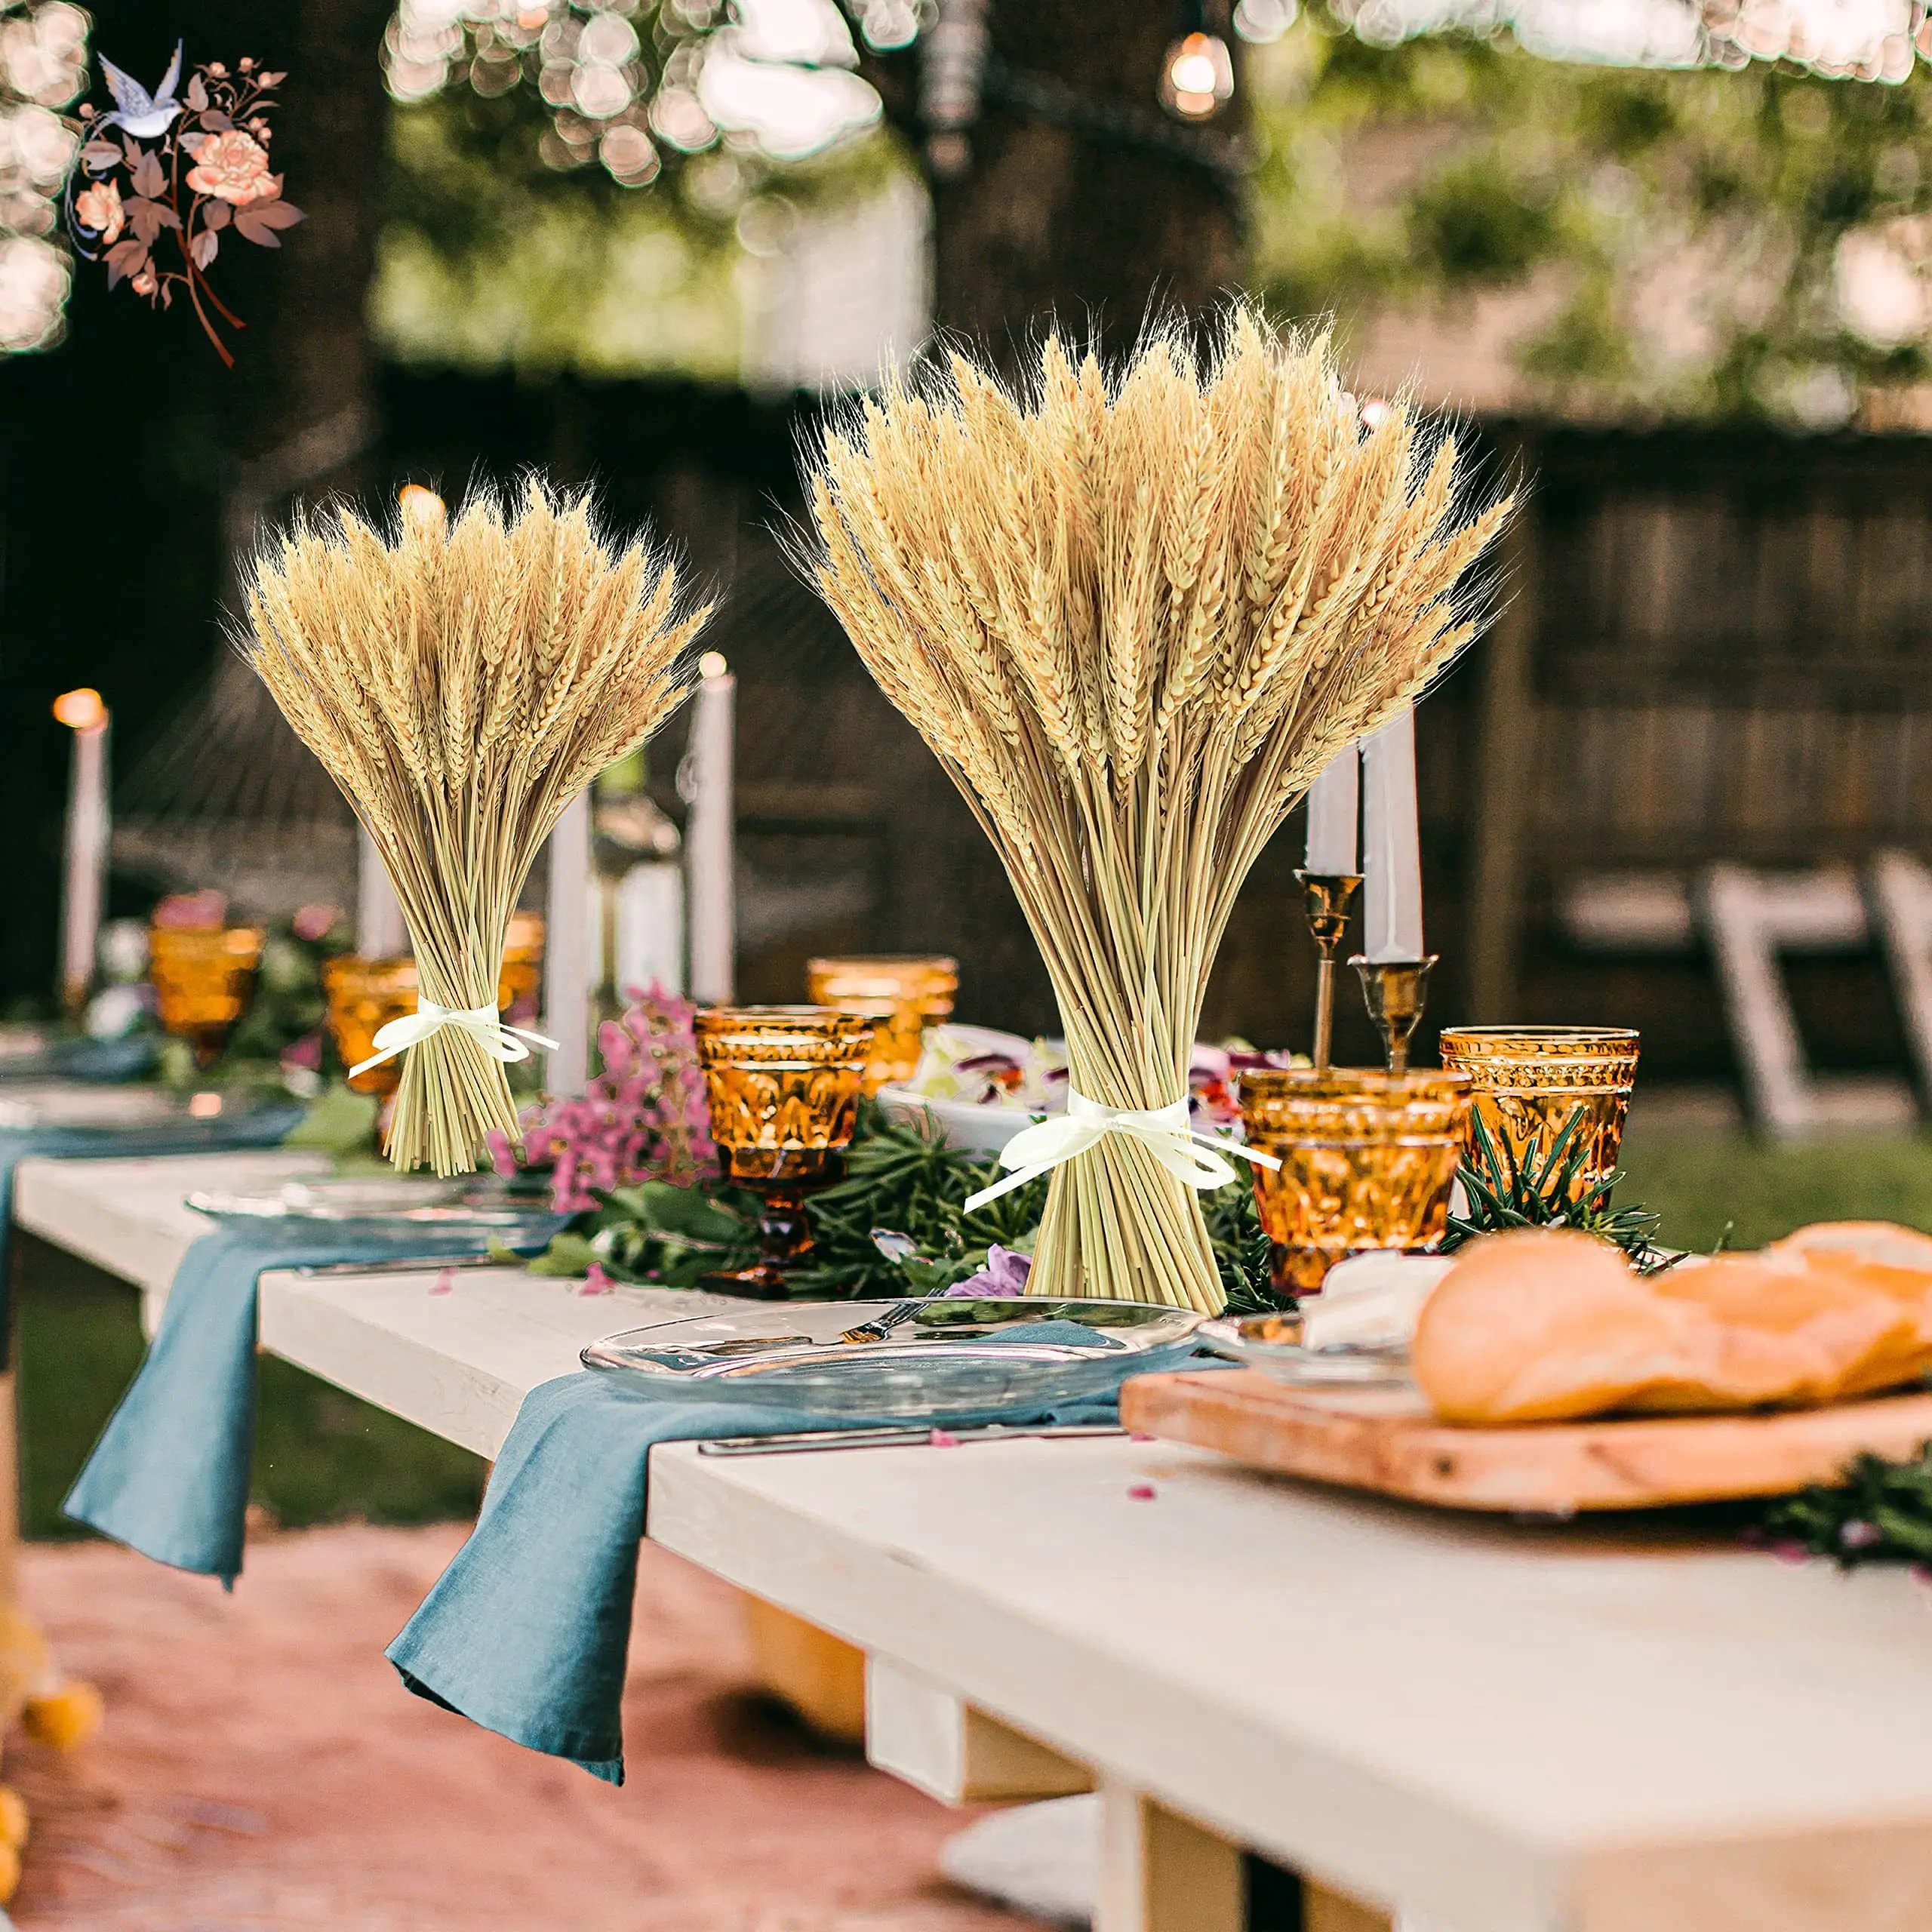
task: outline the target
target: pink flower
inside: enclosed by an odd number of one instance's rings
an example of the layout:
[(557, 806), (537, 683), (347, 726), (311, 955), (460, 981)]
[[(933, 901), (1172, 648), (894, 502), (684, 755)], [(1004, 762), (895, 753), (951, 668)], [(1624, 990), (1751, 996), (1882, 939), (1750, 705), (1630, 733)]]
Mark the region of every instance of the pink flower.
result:
[(277, 192), (268, 174), (268, 155), (253, 136), (236, 129), (217, 134), (201, 144), (195, 166), (186, 176), (188, 185), (197, 192), (240, 206)]
[(1152, 1484), (1139, 1483), (1130, 1486), (1127, 1492), (1130, 1499), (1137, 1500), (1155, 1500), (1157, 1492)]
[(445, 1266), (438, 1271), (429, 1291), (432, 1296), (443, 1296), (453, 1293), (455, 1287), (455, 1270)]
[(283, 1049), (280, 1056), (280, 1064), (285, 1068), (295, 1068), (310, 1071), (318, 1070), (321, 1064), (321, 1038), (319, 1032), (311, 1032), (295, 1041)]
[(145, 263), (131, 278), (130, 285), (134, 293), (143, 297), (152, 297), (158, 287), (158, 279), (151, 265)]
[(930, 1431), (929, 1445), (937, 1447), (950, 1447), (959, 1446), (958, 1437), (942, 1429), (934, 1428)]
[(193, 893), (166, 895), (158, 903), (152, 916), (152, 924), (158, 928), (199, 931), (218, 930), (224, 925), (227, 915), (226, 897), (217, 890), (211, 889)]
[(305, 906), (297, 909), (291, 921), (292, 929), (297, 937), (312, 944), (326, 937), (340, 916), (337, 909), (331, 905), (316, 903)]
[(125, 227), (125, 214), (118, 184), (111, 180), (91, 185), (75, 197), (75, 210), (77, 218), (85, 228), (96, 232), (102, 245), (112, 244)]
[(612, 1292), (614, 1285), (600, 1263), (592, 1261), (589, 1266), (583, 1285), (579, 1292), (584, 1296), (601, 1295)]

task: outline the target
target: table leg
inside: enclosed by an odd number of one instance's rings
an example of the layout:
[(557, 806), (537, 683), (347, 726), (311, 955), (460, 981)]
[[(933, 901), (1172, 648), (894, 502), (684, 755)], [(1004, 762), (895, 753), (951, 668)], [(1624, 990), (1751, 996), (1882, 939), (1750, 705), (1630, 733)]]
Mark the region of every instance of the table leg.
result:
[(1243, 1932), (1245, 1903), (1242, 1853), (1238, 1847), (1204, 1827), (1167, 1810), (1146, 1795), (1107, 1779), (1100, 1783), (1101, 1829), (1094, 1932)]

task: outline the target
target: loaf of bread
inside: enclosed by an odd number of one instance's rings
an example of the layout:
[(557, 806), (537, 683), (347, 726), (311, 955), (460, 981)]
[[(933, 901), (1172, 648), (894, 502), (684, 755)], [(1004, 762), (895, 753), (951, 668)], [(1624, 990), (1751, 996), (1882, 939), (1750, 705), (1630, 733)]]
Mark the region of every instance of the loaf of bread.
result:
[(1573, 1419), (1620, 1411), (1702, 1412), (1828, 1402), (1908, 1383), (1932, 1370), (1932, 1238), (1881, 1223), (1829, 1223), (1805, 1229), (1759, 1253), (1694, 1260), (1641, 1278), (1614, 1246), (1574, 1230), (1526, 1229), (1472, 1242), (1423, 1306), (1411, 1350), (1414, 1378), (1439, 1415), (1452, 1422), (1494, 1423)]

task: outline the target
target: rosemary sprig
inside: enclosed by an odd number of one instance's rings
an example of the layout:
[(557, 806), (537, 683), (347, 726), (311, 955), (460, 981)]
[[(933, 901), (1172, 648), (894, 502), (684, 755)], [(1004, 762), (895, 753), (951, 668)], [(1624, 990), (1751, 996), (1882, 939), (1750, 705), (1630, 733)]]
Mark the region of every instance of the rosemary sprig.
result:
[(1260, 1223), (1252, 1187), (1244, 1181), (1237, 1186), (1225, 1186), (1204, 1197), (1204, 1217), (1226, 1301), (1224, 1313), (1231, 1315), (1275, 1313), (1293, 1303), (1285, 1301), (1273, 1288), (1270, 1241)]
[(934, 1284), (934, 1267), (952, 1270), (952, 1280), (964, 1279), (983, 1267), (990, 1244), (1028, 1248), (1042, 1213), (1048, 1183), (1042, 1178), (968, 1215), (963, 1203), (1001, 1172), (995, 1161), (976, 1161), (913, 1124), (894, 1121), (869, 1103), (846, 1157), (846, 1178), (811, 1199), (808, 1208), (815, 1243), (807, 1263), (789, 1276), (793, 1294), (801, 1298), (900, 1297), (907, 1291), (906, 1265), (889, 1259), (872, 1238), (875, 1230), (888, 1230), (908, 1238), (923, 1266), (918, 1284), (922, 1291)]
[(1672, 1265), (1674, 1258), (1655, 1242), (1661, 1217), (1638, 1205), (1614, 1206), (1611, 1196), (1623, 1173), (1614, 1169), (1592, 1185), (1580, 1184), (1589, 1147), (1580, 1135), (1584, 1113), (1579, 1106), (1546, 1151), (1518, 1161), (1506, 1144), (1500, 1149), (1479, 1111), (1471, 1116), (1471, 1132), (1475, 1158), (1462, 1166), (1459, 1175), (1469, 1208), (1465, 1215), (1450, 1217), (1441, 1250), (1447, 1253), (1478, 1235), (1523, 1227), (1567, 1226), (1598, 1236), (1620, 1247), (1640, 1272), (1652, 1274)]
[(1768, 1503), (1749, 1533), (1752, 1539), (1778, 1549), (1829, 1558), (1844, 1571), (1877, 1561), (1932, 1564), (1932, 1441), (1927, 1441), (1910, 1458), (1894, 1461), (1867, 1452), (1850, 1462), (1838, 1484), (1813, 1485), (1797, 1495)]

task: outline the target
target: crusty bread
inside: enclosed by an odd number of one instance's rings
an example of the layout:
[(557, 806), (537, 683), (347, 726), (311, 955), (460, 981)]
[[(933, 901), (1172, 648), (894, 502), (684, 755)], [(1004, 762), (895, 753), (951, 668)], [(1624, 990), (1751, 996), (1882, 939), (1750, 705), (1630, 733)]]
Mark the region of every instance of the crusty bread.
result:
[(1571, 1229), (1518, 1230), (1473, 1242), (1424, 1306), (1413, 1343), (1413, 1372), (1438, 1413), (1448, 1420), (1494, 1423), (1571, 1419), (1623, 1410), (1694, 1413), (1833, 1401), (1909, 1381), (1932, 1369), (1932, 1240), (1903, 1229), (1861, 1223), (1806, 1230), (1761, 1253), (1690, 1262), (1647, 1278), (1638, 1276), (1614, 1247)]

